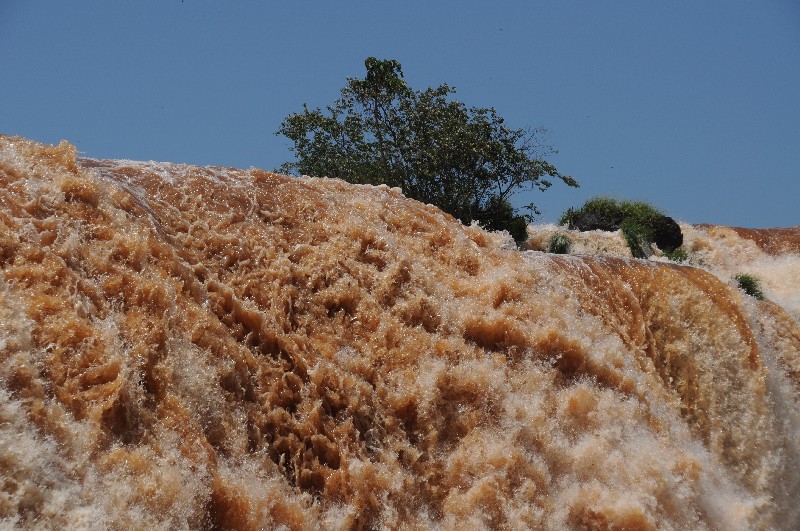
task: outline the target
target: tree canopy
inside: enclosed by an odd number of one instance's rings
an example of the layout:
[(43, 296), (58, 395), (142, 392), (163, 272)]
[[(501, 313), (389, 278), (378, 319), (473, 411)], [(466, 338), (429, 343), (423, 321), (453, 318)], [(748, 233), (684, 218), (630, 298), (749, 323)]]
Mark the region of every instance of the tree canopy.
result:
[(508, 230), (517, 242), (526, 239), (526, 225), (539, 212), (534, 204), (528, 204), (520, 214), (511, 206), (510, 197), (524, 189), (547, 190), (556, 178), (573, 187), (579, 186), (574, 179), (561, 173), (543, 157), (556, 152), (542, 142), (544, 129), (509, 129), (494, 108), (468, 108), (462, 103), (448, 98), (456, 91), (446, 84), (421, 91), (411, 89), (404, 80), (400, 63), (394, 60), (381, 60), (371, 57), (365, 60), (366, 75), (364, 79), (348, 78), (339, 98), (324, 110), (307, 108), (285, 118), (276, 134), (282, 134), (294, 143), (293, 151), (298, 160), (283, 164), (278, 171), (340, 178), (352, 183), (384, 184), (401, 188), (406, 196), (435, 205), (467, 224), (476, 221), (490, 230)]

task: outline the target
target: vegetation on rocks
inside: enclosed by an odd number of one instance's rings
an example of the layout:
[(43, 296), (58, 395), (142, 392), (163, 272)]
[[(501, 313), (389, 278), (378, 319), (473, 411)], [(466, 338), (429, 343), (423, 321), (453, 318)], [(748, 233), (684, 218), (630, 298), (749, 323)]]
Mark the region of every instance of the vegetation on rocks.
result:
[(673, 253), (682, 245), (683, 239), (680, 229), (676, 222), (652, 205), (641, 201), (622, 201), (606, 197), (592, 198), (578, 209), (569, 209), (561, 216), (559, 223), (567, 226), (571, 229), (583, 231), (598, 230), (610, 231), (621, 230), (633, 256), (637, 258), (647, 258), (652, 252), (652, 247), (655, 243), (664, 253)]
[(764, 296), (759, 279), (753, 275), (744, 273), (741, 273), (734, 276), (738, 286), (742, 290), (747, 294), (759, 300), (763, 300)]
[(689, 257), (689, 255), (685, 248), (682, 246), (670, 251), (664, 251), (664, 256), (665, 256), (672, 261), (678, 263), (683, 263), (687, 261)]
[(545, 158), (556, 151), (543, 143), (544, 129), (510, 129), (493, 108), (468, 108), (463, 103), (449, 99), (456, 90), (446, 84), (420, 91), (412, 89), (403, 79), (402, 67), (396, 60), (379, 60), (371, 56), (365, 61), (366, 75), (363, 79), (349, 78), (338, 99), (324, 110), (307, 108), (285, 118), (277, 132), (292, 141), (297, 160), (286, 163), (279, 168), (281, 172), (334, 177), (355, 183), (382, 184), (401, 188), (407, 197), (435, 205), (467, 224), (476, 221), (489, 230), (507, 230), (518, 243), (527, 239), (527, 225), (539, 211), (532, 202), (519, 212), (510, 203), (512, 195), (523, 190), (547, 190), (555, 179), (575, 188), (579, 185), (572, 177), (562, 174)]
[(548, 244), (548, 252), (555, 254), (568, 254), (571, 248), (572, 242), (568, 236), (564, 234), (556, 234), (551, 237)]

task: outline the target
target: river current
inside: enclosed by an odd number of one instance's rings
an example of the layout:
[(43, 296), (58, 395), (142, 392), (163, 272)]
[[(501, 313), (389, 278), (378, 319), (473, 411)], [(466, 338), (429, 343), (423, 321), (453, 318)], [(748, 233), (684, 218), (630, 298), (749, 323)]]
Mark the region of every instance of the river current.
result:
[[(0, 135), (0, 527), (58, 529), (321, 529), (798, 529), (800, 520), (800, 228), (762, 231), (682, 224), (689, 259), (680, 265), (661, 257), (632, 260), (619, 233), (573, 233), (573, 255), (547, 254), (545, 241), (562, 227), (532, 226), (528, 252), (517, 250), (505, 235), (462, 225), (436, 208), (406, 199), (398, 189), (352, 185), (334, 179), (291, 178), (264, 171), (80, 158), (70, 143), (51, 146)], [(757, 300), (737, 288), (732, 276), (744, 272), (761, 278), (765, 300)]]

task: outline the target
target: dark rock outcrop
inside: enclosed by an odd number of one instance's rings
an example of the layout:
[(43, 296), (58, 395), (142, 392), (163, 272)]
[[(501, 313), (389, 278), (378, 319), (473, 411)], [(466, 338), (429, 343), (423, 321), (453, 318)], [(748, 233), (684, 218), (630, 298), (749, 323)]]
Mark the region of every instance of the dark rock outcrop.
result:
[(578, 230), (582, 232), (596, 230), (600, 230), (612, 232), (619, 229), (622, 219), (612, 218), (597, 212), (579, 212), (570, 216), (568, 224), (569, 229), (574, 230)]
[[(683, 244), (683, 236), (679, 225), (673, 218), (663, 215), (645, 224), (633, 222), (633, 226), (644, 229), (645, 234), (649, 232), (652, 239), (651, 243), (655, 243), (661, 251), (672, 252)], [(604, 212), (589, 211), (587, 212), (576, 212), (569, 218), (568, 226), (571, 230), (586, 231), (599, 230), (612, 232), (624, 227), (626, 217), (614, 216)], [(635, 232), (642, 232), (640, 229)]]
[(655, 222), (653, 226), (653, 242), (663, 251), (672, 252), (683, 244), (683, 235), (677, 222), (672, 218), (668, 216), (663, 216)]

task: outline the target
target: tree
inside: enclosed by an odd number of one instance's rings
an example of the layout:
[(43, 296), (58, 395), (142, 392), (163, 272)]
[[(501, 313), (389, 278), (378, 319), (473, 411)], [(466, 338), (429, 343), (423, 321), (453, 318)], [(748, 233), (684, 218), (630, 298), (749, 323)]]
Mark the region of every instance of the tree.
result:
[(446, 84), (421, 91), (411, 89), (403, 79), (402, 67), (396, 60), (379, 60), (371, 56), (365, 62), (367, 74), (364, 79), (348, 78), (340, 98), (326, 108), (327, 112), (304, 105), (303, 111), (286, 117), (276, 134), (284, 135), (294, 143), (295, 162), (287, 162), (278, 169), (282, 172), (334, 177), (355, 183), (382, 184), (401, 188), (406, 196), (435, 205), (467, 224), (476, 221), (490, 230), (508, 230), (518, 243), (526, 238), (526, 226), (539, 212), (534, 204), (527, 205), (521, 215), (510, 204), (511, 196), (523, 189), (547, 190), (556, 178), (573, 187), (579, 186), (574, 179), (561, 173), (543, 157), (556, 151), (539, 141), (546, 131), (542, 129), (509, 129), (493, 108), (467, 108), (463, 103), (447, 99), (455, 90)]

